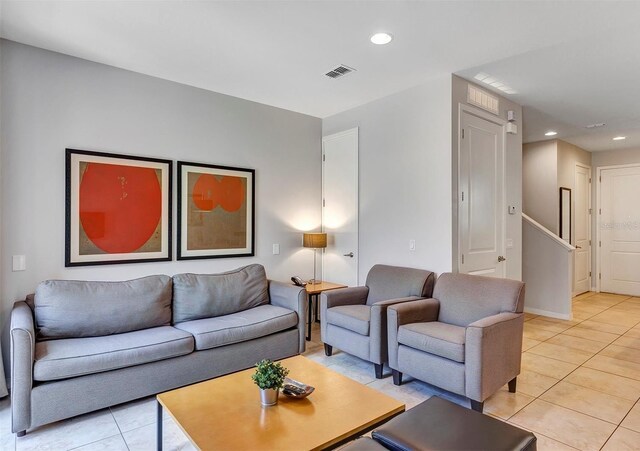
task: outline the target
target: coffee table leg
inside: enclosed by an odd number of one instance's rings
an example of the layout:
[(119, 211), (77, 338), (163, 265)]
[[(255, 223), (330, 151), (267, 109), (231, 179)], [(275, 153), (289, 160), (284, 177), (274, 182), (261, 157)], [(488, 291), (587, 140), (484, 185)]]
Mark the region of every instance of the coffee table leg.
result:
[(308, 295), (308, 331), (306, 339), (308, 341), (312, 340), (311, 339), (312, 319), (312, 295)]
[(163, 423), (162, 418), (163, 420), (163, 411), (162, 406), (159, 401), (158, 403), (157, 401), (157, 449), (158, 451), (162, 451), (163, 447), (163, 430), (162, 432)]

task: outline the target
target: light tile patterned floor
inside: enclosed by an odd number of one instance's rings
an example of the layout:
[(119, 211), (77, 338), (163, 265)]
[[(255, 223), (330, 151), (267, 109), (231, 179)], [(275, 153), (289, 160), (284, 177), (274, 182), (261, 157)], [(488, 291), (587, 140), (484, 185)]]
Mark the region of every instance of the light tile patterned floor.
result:
[[(538, 450), (571, 450), (575, 449), (616, 451), (640, 449), (640, 298), (600, 293), (586, 293), (575, 298), (573, 303), (574, 321), (565, 321), (527, 314), (524, 331), (522, 372), (518, 379), (518, 392), (512, 395), (505, 387), (485, 402), (485, 413), (534, 432), (538, 438)], [(155, 450), (155, 399), (151, 397), (41, 427), (20, 438), (10, 433), (9, 399), (0, 401), (0, 450)], [(319, 330), (316, 323), (306, 356), (362, 383), (370, 386), (402, 401), (410, 408), (436, 394), (468, 407), (468, 400), (407, 377), (401, 388), (394, 386), (389, 376), (379, 380), (374, 379), (372, 365), (359, 359), (336, 350), (332, 357), (325, 357), (319, 337)], [(193, 449), (184, 435), (170, 418), (165, 420), (164, 447), (168, 450)]]

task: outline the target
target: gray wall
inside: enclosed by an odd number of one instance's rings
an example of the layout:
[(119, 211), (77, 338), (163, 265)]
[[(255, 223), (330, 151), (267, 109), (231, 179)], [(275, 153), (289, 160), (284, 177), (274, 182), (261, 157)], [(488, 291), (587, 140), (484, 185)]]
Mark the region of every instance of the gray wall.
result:
[[(516, 113), (516, 124), (518, 128), (518, 135), (506, 134), (505, 163), (506, 172), (505, 176), (506, 204), (516, 207), (516, 215), (506, 215), (506, 238), (512, 240), (513, 246), (506, 249), (507, 264), (506, 277), (512, 279), (521, 280), (522, 276), (522, 141), (522, 110), (521, 106), (493, 92), (491, 94), (499, 98), (499, 116), (506, 121), (508, 109)], [(457, 221), (458, 203), (458, 189), (457, 180), (458, 160), (457, 162), (459, 144), (458, 140), (459, 118), (459, 104), (468, 105), (467, 99), (468, 85), (472, 84), (486, 90), (480, 86), (453, 75), (452, 84), (452, 199), (453, 216), (452, 227), (452, 233), (454, 237), (452, 249), (453, 268), (457, 269), (458, 250), (457, 245), (457, 237), (458, 225)]]
[(557, 144), (555, 140), (524, 144), (523, 149), (523, 212), (536, 221), (557, 235), (559, 226), (558, 217), (559, 212), (558, 169)]
[[(6, 332), (10, 309), (14, 301), (33, 291), (38, 282), (51, 278), (112, 280), (133, 278), (156, 273), (172, 274), (182, 272), (212, 273), (254, 263), (264, 263), (269, 277), (285, 281), (292, 273), (309, 278), (313, 270), (313, 253), (301, 247), (301, 229), (320, 227), (321, 169), (321, 120), (316, 118), (119, 69), (7, 41), (2, 41), (0, 87), (3, 96), (0, 114), (2, 129), (1, 201), (2, 205), (0, 265), (1, 320), (5, 331), (2, 341), (6, 359), (8, 344)], [(68, 268), (64, 268), (65, 230), (65, 147), (252, 168), (256, 169), (256, 257)], [(12, 272), (11, 255), (26, 254), (27, 271)], [(280, 243), (281, 255), (272, 255), (272, 243)]]
[[(381, 99), (322, 120), (324, 136), (359, 126), (359, 279), (364, 282), (368, 270), (376, 263), (394, 264), (428, 269), (439, 273), (452, 270), (451, 237), (451, 77), (447, 75), (427, 82), (420, 86)], [(409, 239), (416, 239), (416, 251), (409, 251)]]

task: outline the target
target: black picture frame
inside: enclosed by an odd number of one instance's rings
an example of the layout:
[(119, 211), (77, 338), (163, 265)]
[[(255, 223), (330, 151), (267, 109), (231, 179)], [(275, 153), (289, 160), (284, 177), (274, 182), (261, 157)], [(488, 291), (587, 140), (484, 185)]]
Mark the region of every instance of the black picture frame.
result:
[[(192, 162), (178, 161), (177, 166), (177, 260), (247, 257), (255, 256), (255, 169)], [(189, 193), (189, 184), (193, 182), (195, 178), (189, 178), (190, 174), (213, 175), (220, 184), (225, 177), (244, 179), (243, 203), (245, 207), (240, 206), (238, 216), (234, 219), (243, 219), (245, 241), (244, 246), (225, 247), (195, 248), (190, 248), (189, 238), (196, 227), (188, 222), (190, 217), (193, 222), (194, 214), (210, 215), (215, 213), (220, 219), (206, 218), (207, 224), (200, 225), (200, 232), (205, 241), (210, 242), (216, 235), (216, 230), (222, 230), (218, 227), (226, 214), (233, 215), (234, 212), (222, 212), (214, 202), (210, 205), (211, 209), (196, 211), (195, 202), (193, 197), (194, 192)]]
[[(173, 162), (170, 160), (129, 155), (66, 148), (65, 171), (65, 267), (171, 261), (173, 244), (172, 227)], [(143, 246), (132, 251), (113, 252), (105, 248), (104, 241), (106, 237), (130, 232), (130, 227), (140, 226), (140, 222), (131, 219), (131, 223), (111, 228), (121, 232), (104, 232), (100, 238), (101, 242), (87, 232), (87, 225), (81, 218), (83, 213), (113, 217), (113, 211), (91, 212), (81, 211), (81, 193), (94, 193), (95, 197), (108, 196), (97, 181), (93, 183), (94, 189), (86, 191), (81, 185), (86, 182), (85, 176), (88, 165), (93, 163), (99, 165), (119, 167), (124, 167), (132, 171), (136, 169), (154, 169), (159, 180), (160, 196), (159, 207), (160, 213), (157, 225)], [(121, 196), (127, 199), (130, 208), (148, 201), (149, 189), (145, 189), (142, 182), (127, 180), (124, 175), (119, 178), (123, 192)], [(159, 250), (142, 249), (152, 241), (159, 244)], [(146, 214), (146, 222), (152, 224), (154, 215)], [(128, 186), (135, 191), (130, 197), (124, 186)], [(111, 243), (110, 246), (124, 249), (124, 245)], [(146, 234), (145, 230), (137, 235), (142, 240)], [(140, 171), (126, 173), (133, 177)], [(79, 173), (84, 163), (85, 173)], [(126, 214), (119, 214), (118, 218), (126, 217)], [(117, 242), (117, 238), (111, 238), (112, 242)], [(95, 250), (87, 250), (82, 248), (94, 248)], [(143, 171), (148, 177), (149, 171)], [(155, 196), (152, 205), (156, 204)]]
[(571, 198), (572, 196), (571, 189), (564, 187), (559, 187), (559, 234), (560, 238), (571, 244), (572, 236), (571, 230), (572, 226), (572, 213)]

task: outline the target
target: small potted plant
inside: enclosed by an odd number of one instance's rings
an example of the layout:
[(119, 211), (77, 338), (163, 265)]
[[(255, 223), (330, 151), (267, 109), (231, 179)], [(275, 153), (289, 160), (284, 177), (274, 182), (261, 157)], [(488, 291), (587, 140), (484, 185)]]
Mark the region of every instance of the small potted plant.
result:
[(251, 376), (255, 384), (260, 388), (261, 402), (263, 406), (269, 406), (277, 404), (279, 391), (283, 387), (284, 381), (290, 371), (284, 367), (278, 362), (273, 362), (267, 359), (264, 359), (256, 364), (256, 372)]

